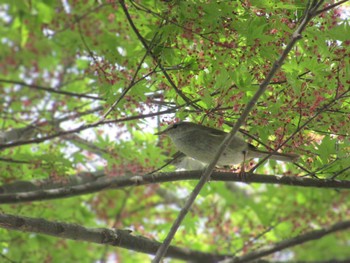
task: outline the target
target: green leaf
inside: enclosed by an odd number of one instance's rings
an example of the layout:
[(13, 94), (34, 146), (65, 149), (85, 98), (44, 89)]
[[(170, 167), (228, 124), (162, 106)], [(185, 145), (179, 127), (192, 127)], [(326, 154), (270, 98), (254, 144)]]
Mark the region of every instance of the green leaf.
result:
[(42, 23), (50, 23), (53, 18), (54, 14), (54, 11), (52, 7), (42, 2), (36, 2), (35, 5), (36, 3), (37, 13), (38, 11), (37, 15), (39, 19)]

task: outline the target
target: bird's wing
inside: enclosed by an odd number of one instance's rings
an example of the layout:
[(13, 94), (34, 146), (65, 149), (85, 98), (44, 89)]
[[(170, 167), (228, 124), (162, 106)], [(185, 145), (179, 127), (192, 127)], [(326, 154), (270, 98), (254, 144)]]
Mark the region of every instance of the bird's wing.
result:
[(253, 145), (249, 143), (248, 144), (248, 151), (258, 151), (257, 147), (256, 147)]
[(227, 135), (227, 133), (223, 131), (213, 128), (207, 127), (205, 127), (208, 133), (213, 136), (222, 137), (226, 135)]

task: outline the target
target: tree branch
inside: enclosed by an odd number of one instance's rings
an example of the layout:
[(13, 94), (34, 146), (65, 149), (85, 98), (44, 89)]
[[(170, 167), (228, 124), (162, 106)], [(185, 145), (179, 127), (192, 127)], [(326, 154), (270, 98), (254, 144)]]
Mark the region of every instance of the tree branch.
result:
[(0, 144), (0, 150), (2, 149), (9, 148), (36, 143), (40, 143), (51, 139), (70, 134), (79, 132), (88, 129), (100, 126), (101, 125), (114, 123), (118, 123), (128, 121), (153, 117), (174, 112), (180, 107), (183, 107), (181, 106), (177, 107), (174, 107), (174, 108), (158, 112), (127, 117), (118, 119), (110, 120), (104, 120), (89, 124), (85, 124), (73, 129), (60, 132), (39, 138), (31, 139), (30, 140), (16, 141), (10, 143), (4, 144)]
[(95, 100), (99, 100), (104, 101), (104, 99), (97, 97), (83, 94), (79, 94), (71, 92), (53, 89), (53, 88), (44, 87), (39, 85), (29, 84), (26, 83), (21, 81), (11, 80), (0, 79), (0, 82), (12, 84), (20, 85), (20, 86), (38, 90), (46, 91), (52, 93), (74, 97), (81, 98), (91, 99)]
[(121, 95), (120, 96), (111, 106), (102, 117), (102, 119), (105, 119), (116, 106), (126, 95), (131, 88), (135, 85), (135, 82), (137, 75), (141, 69), (141, 67), (148, 55), (149, 54), (150, 54), (152, 46), (157, 36), (157, 32), (156, 32), (153, 37), (148, 47), (147, 48), (145, 53), (138, 65), (132, 78), (129, 85), (123, 90)]
[(274, 63), (270, 71), (263, 82), (260, 85), (258, 90), (249, 102), (236, 123), (234, 127), (221, 144), (213, 159), (205, 170), (200, 180), (194, 189), (182, 210), (180, 212), (163, 243), (152, 262), (154, 263), (158, 263), (165, 254), (177, 230), (194, 202), (200, 191), (209, 179), (215, 166), (221, 155), (230, 144), (238, 130), (254, 107), (258, 100), (266, 90), (269, 83), (277, 71), (282, 65), (287, 56), (297, 41), (301, 38), (301, 34), (309, 22), (313, 17), (319, 6), (324, 1), (313, 1), (311, 5), (306, 10), (304, 18), (292, 36), (292, 38), (279, 58)]
[(275, 152), (281, 148), (285, 145), (303, 129), (307, 127), (307, 125), (315, 119), (322, 113), (324, 112), (333, 105), (341, 99), (345, 97), (345, 95), (349, 93), (350, 91), (350, 87), (349, 89), (338, 95), (333, 99), (329, 102), (325, 104), (312, 116), (301, 125), (298, 125), (298, 128), (285, 140), (276, 148), (275, 147), (274, 152), (271, 152), (269, 156), (267, 156), (259, 161), (254, 167), (252, 167), (250, 171), (253, 171), (264, 162)]
[[(81, 179), (81, 174), (66, 179), (67, 184), (59, 183), (54, 183), (50, 181), (19, 181), (19, 187), (16, 187), (16, 182), (10, 184), (6, 184), (0, 187), (0, 204), (5, 204), (26, 202), (33, 201), (41, 201), (53, 199), (64, 198), (93, 193), (109, 189), (119, 189), (127, 187), (132, 187), (144, 185), (190, 180), (197, 180), (201, 178), (202, 170), (196, 171), (189, 171), (162, 173), (141, 175), (111, 177), (104, 173), (104, 171), (100, 171), (93, 173), (84, 173), (83, 179)], [(305, 178), (293, 176), (278, 176), (258, 174), (250, 174), (245, 179), (245, 183), (259, 183), (291, 186), (324, 188), (331, 189), (350, 189), (350, 181), (346, 181), (309, 178)], [(235, 182), (242, 182), (241, 175), (237, 173), (213, 171), (210, 181)], [(16, 189), (25, 189), (25, 192), (20, 192)], [(80, 177), (76, 181), (75, 177)]]
[(336, 3), (330, 5), (325, 8), (320, 10), (316, 12), (316, 15), (318, 15), (322, 13), (330, 10), (344, 3), (350, 1), (348, 0), (344, 0), (340, 1)]
[(334, 232), (339, 231), (345, 230), (350, 228), (350, 221), (343, 221), (327, 227), (317, 230), (311, 231), (301, 235), (276, 243), (272, 245), (267, 248), (265, 248), (248, 253), (244, 256), (226, 260), (225, 260), (220, 263), (240, 263), (249, 262), (274, 253), (290, 247), (296, 246), (313, 240), (319, 239)]
[(150, 50), (149, 52), (153, 59), (159, 67), (162, 70), (163, 74), (177, 94), (189, 105), (193, 105), (194, 107), (198, 109), (198, 108), (194, 103), (194, 102), (188, 99), (177, 87), (157, 57), (149, 48), (148, 44), (142, 36), (137, 28), (134, 23), (129, 13), (124, 0), (119, 0), (119, 2), (130, 25), (135, 34), (146, 50)]
[[(0, 227), (6, 229), (17, 230), (17, 231), (37, 233), (61, 238), (84, 241), (94, 243), (105, 245), (109, 245), (148, 254), (154, 254), (161, 243), (154, 241), (142, 236), (137, 236), (131, 235), (129, 230), (125, 230), (102, 228), (88, 228), (75, 224), (71, 224), (60, 222), (54, 222), (43, 219), (18, 216), (0, 213)], [(227, 257), (227, 255), (220, 255), (212, 254), (173, 246), (170, 247), (166, 256), (174, 258), (199, 262), (217, 262)]]

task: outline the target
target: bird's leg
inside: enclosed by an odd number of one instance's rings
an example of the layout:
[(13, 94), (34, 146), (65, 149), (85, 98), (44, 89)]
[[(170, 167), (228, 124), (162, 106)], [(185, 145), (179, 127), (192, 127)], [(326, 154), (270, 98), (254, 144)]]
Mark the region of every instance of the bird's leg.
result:
[(242, 151), (243, 155), (243, 160), (241, 165), (241, 169), (238, 175), (242, 182), (243, 180), (245, 183), (246, 179), (245, 166), (246, 157), (247, 155), (247, 151)]

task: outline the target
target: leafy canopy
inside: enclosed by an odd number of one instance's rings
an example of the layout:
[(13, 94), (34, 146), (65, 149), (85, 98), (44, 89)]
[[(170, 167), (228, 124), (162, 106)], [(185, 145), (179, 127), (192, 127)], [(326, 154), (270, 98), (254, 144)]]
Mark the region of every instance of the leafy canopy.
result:
[[(15, 0), (0, 2), (0, 29), (1, 43), (0, 56), (1, 114), (1, 183), (5, 186), (18, 181), (32, 182), (41, 187), (69, 186), (96, 179), (96, 171), (104, 171), (107, 177), (143, 175), (160, 167), (175, 150), (168, 140), (153, 135), (155, 128), (177, 120), (188, 120), (227, 131), (236, 121), (290, 40), (304, 13), (308, 1), (161, 1), (157, 0), (137, 1), (24, 1)], [(299, 154), (298, 166), (270, 161), (256, 169), (258, 173), (346, 180), (350, 165), (349, 114), (350, 55), (349, 22), (345, 14), (349, 6), (345, 4), (317, 15), (303, 32), (302, 38), (294, 47), (242, 127), (251, 136), (246, 139), (263, 150), (278, 149)], [(242, 255), (267, 245), (348, 219), (348, 191), (263, 184), (237, 185), (233, 183), (211, 182), (206, 185), (172, 244), (185, 248), (216, 254)], [(160, 241), (164, 239), (186, 197), (196, 183), (183, 181), (105, 191), (63, 199), (2, 206), (2, 212), (94, 227), (111, 227), (134, 230), (133, 235), (140, 235)], [(144, 262), (149, 256), (131, 251), (87, 243), (1, 229), (1, 256), (11, 262), (56, 262), (64, 257), (66, 262), (87, 262), (116, 258), (122, 262)], [(317, 260), (350, 258), (348, 246), (349, 233), (339, 232), (320, 240), (294, 247), (270, 259)], [(334, 2), (326, 1), (323, 8)], [(246, 165), (251, 168), (255, 160)], [(174, 170), (172, 166), (163, 171)]]

